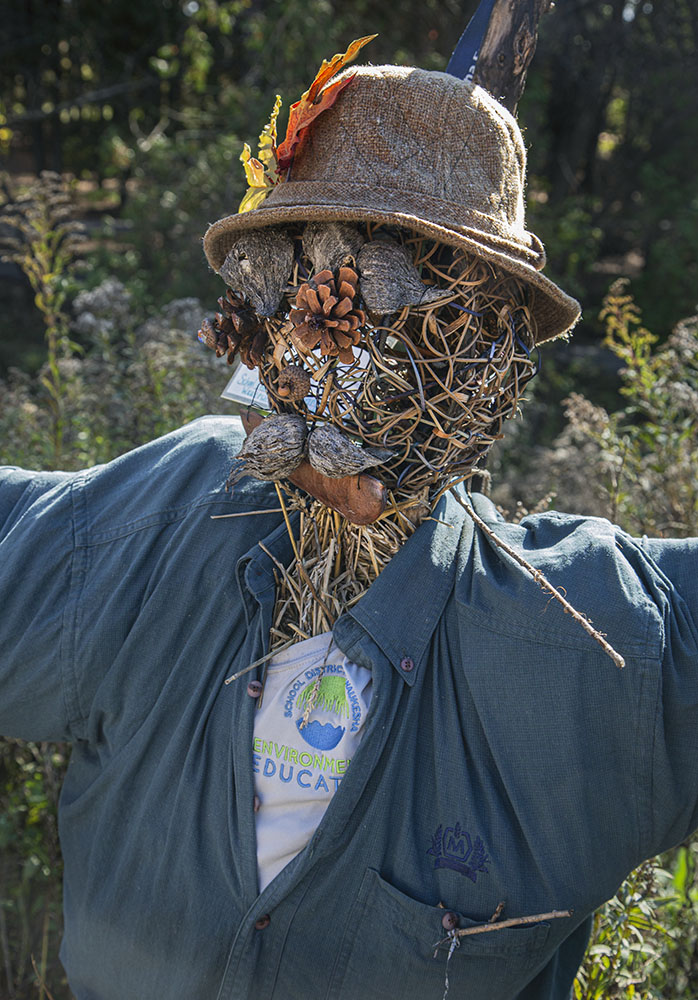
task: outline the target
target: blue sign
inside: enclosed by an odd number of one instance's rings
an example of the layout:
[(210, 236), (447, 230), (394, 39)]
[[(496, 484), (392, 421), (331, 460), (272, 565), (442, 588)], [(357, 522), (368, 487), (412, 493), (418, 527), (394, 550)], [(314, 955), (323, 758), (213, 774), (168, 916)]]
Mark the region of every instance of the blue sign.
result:
[(496, 0), (481, 0), (478, 7), (470, 20), (457, 45), (446, 68), (446, 72), (469, 82), (473, 81), (477, 61), (485, 36)]

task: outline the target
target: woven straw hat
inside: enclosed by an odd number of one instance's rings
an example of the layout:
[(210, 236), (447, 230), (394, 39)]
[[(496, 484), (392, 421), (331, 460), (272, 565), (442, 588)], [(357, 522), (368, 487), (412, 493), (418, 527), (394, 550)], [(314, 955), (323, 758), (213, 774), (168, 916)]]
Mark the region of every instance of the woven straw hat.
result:
[(417, 230), (439, 241), (462, 248), (526, 280), (534, 292), (530, 306), (537, 322), (539, 343), (567, 332), (580, 316), (580, 305), (541, 273), (546, 254), (540, 240), (524, 228), (525, 149), (519, 127), (510, 113), (481, 88), (447, 74), (394, 66), (350, 68), (356, 79), (340, 93), (335, 103), (304, 130), (288, 179), (276, 186), (258, 209), (224, 218), (210, 226), (204, 238), (204, 249), (210, 265), (218, 272), (234, 240), (243, 232), (268, 226), (302, 221), (335, 220), (386, 223)]

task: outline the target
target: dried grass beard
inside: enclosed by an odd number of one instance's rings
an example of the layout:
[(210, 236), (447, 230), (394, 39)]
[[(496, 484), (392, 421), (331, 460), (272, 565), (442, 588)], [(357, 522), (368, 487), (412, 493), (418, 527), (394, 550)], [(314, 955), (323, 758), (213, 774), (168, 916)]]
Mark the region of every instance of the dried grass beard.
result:
[[(311, 276), (311, 262), (303, 256), (300, 240), (285, 304), (267, 324), (270, 341), (259, 375), (275, 411), (299, 413), (310, 424), (328, 421), (363, 443), (392, 449), (395, 456), (376, 471), (399, 506), (410, 500), (430, 508), (446, 489), (479, 473), (478, 464), (502, 433), (504, 421), (515, 413), (524, 388), (537, 369), (534, 351), (535, 323), (529, 301), (532, 293), (524, 281), (496, 270), (490, 263), (411, 231), (368, 225), (365, 230), (368, 240), (386, 236), (404, 243), (425, 283), (444, 288), (444, 297), (431, 304), (404, 308), (391, 316), (370, 315), (354, 352), (355, 362), (349, 366), (298, 346), (288, 316), (298, 287)], [(311, 394), (301, 401), (287, 402), (278, 393), (278, 375), (288, 365), (300, 365), (312, 374)]]
[(289, 489), (278, 486), (280, 500), (289, 513), (294, 510), (300, 510), (299, 529), (294, 545), (294, 558), (288, 567), (275, 562), (276, 600), (270, 635), (271, 650), (330, 631), (338, 617), (357, 602), (413, 532), (415, 525), (405, 517), (386, 516), (367, 526), (353, 525), (318, 501), (310, 501)]

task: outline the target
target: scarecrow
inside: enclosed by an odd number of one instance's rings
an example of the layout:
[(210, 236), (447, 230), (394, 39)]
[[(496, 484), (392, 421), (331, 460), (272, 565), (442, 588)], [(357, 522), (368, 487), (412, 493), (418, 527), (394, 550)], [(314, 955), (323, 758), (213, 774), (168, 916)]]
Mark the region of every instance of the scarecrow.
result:
[(695, 543), (633, 539), (603, 520), (546, 513), (507, 525), (486, 497), (467, 489), (535, 371), (538, 346), (573, 327), (580, 307), (543, 275), (544, 249), (523, 224), (524, 148), (515, 118), (483, 89), (453, 75), (394, 66), (343, 68), (368, 39), (328, 63), (292, 111), (287, 136), (277, 147), (274, 115), (261, 135), (259, 156), (243, 153), (251, 185), (240, 212), (214, 223), (204, 238), (205, 255), (229, 287), (199, 337), (218, 353), (255, 369), (268, 400), (265, 414), (204, 419), (84, 474), (4, 472), (0, 494), (2, 638), (0, 725), (11, 736), (72, 739), (74, 750), (61, 801), (66, 926), (62, 957), (76, 998), (261, 998), (566, 1000), (587, 943), (593, 913), (638, 862), (678, 842), (698, 825), (695, 732), (698, 714)]

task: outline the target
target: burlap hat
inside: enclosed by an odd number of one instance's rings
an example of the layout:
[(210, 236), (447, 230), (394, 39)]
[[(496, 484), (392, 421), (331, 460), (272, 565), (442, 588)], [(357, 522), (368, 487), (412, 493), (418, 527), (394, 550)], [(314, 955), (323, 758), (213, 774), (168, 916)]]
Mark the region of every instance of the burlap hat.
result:
[(276, 186), (258, 209), (228, 216), (210, 226), (204, 238), (204, 249), (210, 265), (218, 272), (235, 238), (243, 232), (272, 225), (318, 220), (377, 221), (417, 230), (444, 243), (460, 247), (526, 280), (534, 292), (530, 305), (538, 326), (538, 343), (568, 332), (580, 316), (580, 305), (541, 273), (546, 255), (540, 240), (524, 228), (525, 147), (515, 118), (483, 89), (448, 74), (394, 66), (350, 68), (356, 79), (341, 92), (336, 102), (303, 131), (288, 179)]

